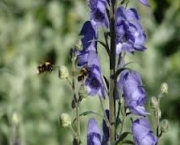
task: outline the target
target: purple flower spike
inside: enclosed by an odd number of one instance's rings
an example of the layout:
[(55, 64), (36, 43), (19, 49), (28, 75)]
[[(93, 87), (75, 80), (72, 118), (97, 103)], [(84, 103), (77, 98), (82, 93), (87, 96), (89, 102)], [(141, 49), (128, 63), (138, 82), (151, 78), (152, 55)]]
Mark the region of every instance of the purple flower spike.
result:
[(157, 145), (157, 138), (153, 133), (151, 129), (151, 127), (147, 119), (145, 118), (139, 118), (141, 119), (137, 119), (133, 122), (132, 127), (132, 132), (134, 140), (135, 145)]
[(140, 75), (135, 71), (134, 71), (125, 70), (121, 72), (120, 81), (119, 79), (118, 86), (121, 90), (122, 88), (124, 98), (125, 100), (126, 105), (130, 110), (132, 114), (138, 115), (145, 116), (149, 114), (145, 109), (144, 107), (146, 95), (146, 93), (143, 87), (142, 81)]
[(132, 8), (133, 9), (126, 9), (122, 7), (119, 7), (116, 12), (115, 17), (116, 36), (116, 54), (118, 54), (122, 52), (123, 51), (134, 53), (136, 51), (143, 51), (147, 48), (144, 47), (145, 39), (146, 41), (146, 36), (144, 31), (142, 27), (139, 22), (139, 18), (138, 14), (136, 10)]
[(107, 29), (109, 26), (109, 22), (108, 17), (106, 12), (106, 8), (108, 4), (106, 0), (89, 0), (89, 6), (91, 10), (91, 22), (94, 24), (92, 25), (96, 27), (101, 26), (105, 26)]
[(87, 139), (87, 145), (101, 145), (101, 132), (95, 119), (93, 118), (91, 118), (88, 123)]

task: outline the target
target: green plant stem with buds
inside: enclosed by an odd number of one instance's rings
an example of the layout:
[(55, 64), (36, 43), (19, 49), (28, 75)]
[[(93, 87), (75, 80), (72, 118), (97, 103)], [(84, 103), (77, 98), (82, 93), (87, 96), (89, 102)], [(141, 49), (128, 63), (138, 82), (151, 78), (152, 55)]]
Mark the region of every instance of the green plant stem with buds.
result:
[(73, 71), (72, 80), (72, 84), (73, 94), (73, 98), (75, 102), (75, 106), (76, 118), (76, 132), (77, 136), (74, 138), (76, 141), (77, 145), (79, 145), (81, 141), (80, 140), (80, 125), (79, 110), (79, 103), (76, 92), (75, 87), (75, 73), (74, 75), (75, 69), (75, 60), (76, 59), (72, 58), (72, 73)]
[(158, 108), (159, 109), (155, 110), (156, 126), (156, 134), (158, 138), (161, 136), (160, 127), (159, 128), (160, 122), (160, 116), (159, 112), (160, 108), (159, 110), (160, 104), (160, 99), (162, 98), (163, 94), (160, 92), (157, 98)]

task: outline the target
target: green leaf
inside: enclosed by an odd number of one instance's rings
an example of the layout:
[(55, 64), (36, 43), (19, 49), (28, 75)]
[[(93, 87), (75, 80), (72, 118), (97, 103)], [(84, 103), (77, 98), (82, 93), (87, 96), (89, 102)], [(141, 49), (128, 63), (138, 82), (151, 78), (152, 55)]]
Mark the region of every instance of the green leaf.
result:
[(115, 78), (117, 78), (120, 73), (124, 70), (129, 69), (129, 68), (124, 67), (119, 69), (118, 69), (115, 74)]
[(134, 142), (129, 140), (125, 140), (121, 143), (123, 144), (128, 145), (134, 145)]
[(109, 83), (108, 79), (104, 76), (103, 77), (107, 87), (108, 90), (109, 88)]
[(121, 142), (123, 144), (125, 142), (127, 142), (127, 140), (123, 140), (130, 134), (132, 133), (130, 132), (123, 132), (120, 136), (120, 138), (116, 141), (116, 145)]
[(132, 134), (129, 132), (123, 132), (120, 136), (119, 140), (120, 142), (124, 140), (129, 134)]
[(110, 52), (108, 47), (104, 42), (97, 40), (96, 41), (102, 45), (106, 50), (107, 54), (110, 55)]
[[(78, 115), (81, 116), (86, 116), (90, 114), (94, 114), (101, 117), (101, 118), (105, 118), (100, 114), (92, 111), (86, 111)], [(77, 118), (76, 117), (73, 121), (73, 124), (75, 122)]]

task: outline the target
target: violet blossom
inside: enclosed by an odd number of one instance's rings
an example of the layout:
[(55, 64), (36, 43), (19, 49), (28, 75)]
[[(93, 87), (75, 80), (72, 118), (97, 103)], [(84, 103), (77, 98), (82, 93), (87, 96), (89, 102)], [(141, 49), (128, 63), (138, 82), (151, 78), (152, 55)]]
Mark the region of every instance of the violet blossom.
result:
[(120, 75), (120, 79), (118, 83), (118, 87), (122, 90), (126, 106), (127, 106), (132, 114), (144, 116), (150, 114), (145, 110), (144, 106), (146, 97), (146, 93), (143, 87), (142, 81), (140, 75), (135, 71), (123, 70)]
[(92, 23), (94, 24), (92, 25), (96, 27), (103, 26), (107, 28), (109, 27), (109, 22), (108, 17), (106, 11), (108, 3), (106, 0), (89, 0), (89, 6), (91, 10), (90, 18)]
[(133, 121), (132, 126), (132, 132), (135, 145), (157, 145), (157, 138), (153, 133), (151, 129), (151, 128), (150, 124), (146, 118), (138, 118), (140, 119), (135, 119), (137, 120)]
[(122, 52), (123, 51), (134, 53), (136, 51), (143, 51), (146, 49), (144, 45), (146, 38), (145, 32), (144, 31), (140, 23), (139, 22), (139, 18), (138, 14), (136, 10), (132, 8), (131, 9), (127, 9), (123, 7), (119, 7), (116, 12), (115, 16), (115, 20), (116, 38), (116, 54), (118, 54)]

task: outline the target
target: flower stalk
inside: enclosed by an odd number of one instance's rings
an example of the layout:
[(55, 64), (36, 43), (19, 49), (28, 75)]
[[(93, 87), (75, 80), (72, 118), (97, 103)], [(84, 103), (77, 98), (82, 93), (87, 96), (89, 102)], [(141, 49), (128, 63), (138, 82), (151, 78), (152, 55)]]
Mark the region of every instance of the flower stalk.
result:
[[(75, 109), (76, 118), (75, 119), (75, 124), (73, 145), (81, 145), (80, 134), (80, 116), (84, 115), (85, 116), (92, 113), (99, 114), (91, 110), (79, 114), (80, 101), (87, 96), (99, 96), (100, 105), (103, 113), (102, 117), (102, 129), (103, 133), (102, 134), (98, 124), (94, 118), (89, 119), (87, 131), (87, 145), (105, 145), (109, 144), (111, 145), (127, 143), (138, 145), (154, 145), (158, 143), (158, 137), (160, 137), (162, 133), (167, 131), (168, 125), (167, 121), (164, 121), (160, 129), (160, 115), (159, 104), (161, 96), (158, 99), (156, 104), (156, 98), (152, 99), (154, 111), (154, 116), (156, 120), (156, 135), (154, 135), (149, 122), (146, 117), (151, 114), (145, 109), (146, 98), (147, 96), (140, 74), (132, 69), (128, 68), (129, 63), (126, 63), (124, 58), (126, 53), (134, 54), (137, 51), (145, 51), (146, 49), (145, 45), (146, 37), (145, 31), (141, 25), (139, 16), (137, 10), (134, 8), (127, 8), (128, 1), (122, 0), (119, 7), (116, 0), (89, 0), (89, 6), (91, 10), (90, 15), (90, 19), (85, 22), (80, 32), (82, 47), (82, 49), (75, 48), (72, 53), (72, 81), (70, 82), (73, 93), (72, 108)], [(110, 75), (108, 80), (106, 76), (104, 76), (98, 56), (98, 42), (106, 49), (109, 59), (109, 69)], [(104, 33), (105, 43), (98, 39), (99, 28), (108, 29)], [(131, 121), (131, 131), (124, 131), (124, 125), (128, 119)], [(80, 70), (77, 79), (78, 83), (80, 84), (79, 91), (76, 90), (76, 74), (75, 76), (76, 68)], [(163, 85), (162, 90), (162, 94), (167, 94), (168, 90), (167, 85)], [(108, 108), (104, 108), (103, 101), (108, 95)], [(144, 6), (149, 6), (148, 0), (139, 0)], [(126, 139), (127, 135), (132, 135), (133, 141)], [(68, 79), (66, 75), (64, 75), (65, 78)], [(133, 118), (135, 114), (137, 118)]]
[(73, 94), (73, 98), (75, 105), (76, 122), (76, 132), (77, 136), (73, 139), (76, 141), (73, 141), (73, 145), (80, 145), (80, 141), (81, 143), (80, 138), (80, 125), (79, 110), (79, 103), (76, 92), (75, 87), (75, 65), (76, 67), (75, 62), (75, 58), (76, 57), (72, 56), (72, 73), (73, 71), (72, 80), (72, 86)]
[(115, 133), (116, 135), (115, 126), (116, 107), (115, 98), (116, 82), (115, 76), (116, 70), (116, 50), (115, 41), (116, 37), (115, 28), (115, 0), (111, 0), (110, 5), (110, 85), (109, 90), (110, 88), (109, 101), (110, 118), (110, 121), (111, 125), (109, 129), (110, 135), (110, 140), (111, 144), (115, 142)]

